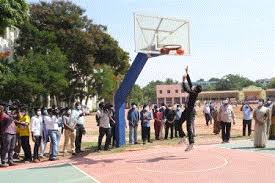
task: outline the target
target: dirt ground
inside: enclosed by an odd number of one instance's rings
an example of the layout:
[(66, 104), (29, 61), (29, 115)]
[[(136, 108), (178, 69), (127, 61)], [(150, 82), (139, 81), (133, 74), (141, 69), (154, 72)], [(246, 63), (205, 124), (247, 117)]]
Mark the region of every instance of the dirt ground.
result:
[[(197, 144), (203, 144), (220, 143), (221, 139), (220, 135), (214, 135), (213, 132), (213, 124), (208, 126), (206, 126), (204, 117), (203, 112), (203, 106), (195, 108), (197, 109), (197, 113), (195, 121), (195, 127), (196, 135), (195, 139)], [(87, 134), (84, 136), (83, 141), (86, 142), (97, 142), (98, 128), (96, 125), (95, 117), (95, 113), (90, 116), (86, 116), (86, 126)], [(233, 125), (232, 128), (231, 136), (233, 139), (236, 138), (243, 138), (242, 135), (242, 113), (240, 110), (240, 105), (238, 106), (233, 106), (235, 114), (236, 120), (236, 125)], [(153, 119), (151, 122), (151, 137), (154, 141), (154, 136)], [(128, 129), (126, 129), (126, 140), (128, 144)], [(141, 140), (141, 134), (142, 133), (138, 133), (138, 139)], [(139, 124), (139, 132), (141, 131), (141, 128)], [(184, 129), (186, 133), (186, 128), (184, 124)], [(251, 106), (254, 108), (257, 106)], [(253, 128), (254, 124), (253, 126), (252, 124), (252, 130)]]

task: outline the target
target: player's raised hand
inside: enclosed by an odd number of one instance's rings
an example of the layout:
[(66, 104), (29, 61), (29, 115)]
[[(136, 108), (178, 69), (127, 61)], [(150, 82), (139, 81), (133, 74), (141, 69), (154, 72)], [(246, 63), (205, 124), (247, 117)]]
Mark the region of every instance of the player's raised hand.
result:
[(188, 66), (186, 66), (185, 70), (186, 72), (186, 76), (188, 73)]

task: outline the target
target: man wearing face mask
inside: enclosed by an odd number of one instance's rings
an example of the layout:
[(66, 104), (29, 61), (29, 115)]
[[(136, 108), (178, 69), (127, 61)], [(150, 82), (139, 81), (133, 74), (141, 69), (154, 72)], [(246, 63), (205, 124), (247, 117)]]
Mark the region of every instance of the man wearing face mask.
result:
[(174, 128), (173, 130), (174, 126), (174, 122), (176, 118), (176, 112), (172, 109), (172, 105), (169, 105), (167, 110), (166, 108), (165, 115), (167, 120), (165, 124), (165, 139), (169, 138), (168, 137), (169, 130), (170, 128), (170, 138), (173, 139), (173, 134)]
[(35, 109), (35, 114), (31, 119), (31, 131), (32, 139), (35, 144), (34, 145), (33, 156), (33, 160), (35, 163), (39, 162), (39, 157), (38, 152), (39, 154), (39, 148), (41, 144), (42, 134), (43, 129), (42, 118), (41, 110), (39, 109)]
[[(194, 141), (194, 137), (192, 127), (192, 123), (194, 122), (195, 118), (194, 110), (196, 101), (199, 93), (202, 91), (202, 87), (199, 85), (193, 86), (190, 77), (188, 73), (188, 67), (186, 67), (185, 72), (186, 72), (183, 77), (183, 82), (182, 84), (183, 90), (189, 93), (189, 98), (187, 103), (187, 107), (185, 112), (185, 116), (187, 128), (189, 144), (185, 151), (189, 151), (193, 149)], [(180, 141), (181, 142), (179, 143), (184, 142), (183, 137)], [(185, 82), (187, 79), (188, 85)]]
[(4, 106), (0, 105), (0, 120), (1, 126), (2, 142), (3, 148), (2, 146), (1, 161), (0, 167), (6, 167), (15, 165), (15, 163), (13, 161), (13, 155), (15, 146), (16, 136), (16, 128), (15, 121), (12, 117), (7, 115), (4, 111)]
[(251, 129), (252, 117), (252, 113), (253, 109), (252, 108), (247, 101), (245, 102), (244, 102), (240, 110), (243, 112), (243, 136), (247, 135), (246, 134), (246, 127), (248, 127), (248, 136), (252, 135), (251, 134)]
[(71, 109), (68, 109), (66, 113), (63, 117), (64, 126), (65, 132), (64, 144), (63, 148), (64, 156), (65, 156), (67, 148), (69, 141), (70, 141), (71, 148), (70, 149), (72, 153), (72, 155), (75, 155), (75, 129), (76, 125), (75, 120), (72, 120), (71, 111)]
[(142, 136), (143, 144), (147, 144), (146, 143), (147, 140), (150, 144), (151, 143), (153, 142), (150, 140), (150, 120), (152, 119), (151, 112), (149, 110), (149, 106), (145, 104), (143, 107), (143, 109), (140, 114), (141, 123), (142, 127)]
[(219, 120), (221, 125), (222, 131), (222, 143), (229, 143), (232, 123), (235, 125), (235, 114), (234, 114), (232, 106), (229, 103), (229, 99), (225, 99), (227, 100), (224, 100), (222, 105), (220, 107), (218, 115), (218, 122)]
[(268, 135), (267, 130), (267, 124), (270, 124), (271, 120), (270, 116), (270, 109), (264, 106), (264, 100), (262, 99), (261, 98), (258, 102), (258, 106), (255, 110), (253, 114), (253, 117), (255, 121), (255, 128), (254, 143), (254, 147), (257, 148), (263, 148), (266, 146), (267, 136)]
[(137, 132), (139, 117), (139, 110), (138, 112), (137, 107), (135, 103), (132, 103), (131, 105), (132, 107), (128, 112), (127, 118), (129, 123), (129, 143), (132, 144), (138, 144), (137, 136)]
[[(263, 106), (267, 107), (271, 112), (272, 108), (272, 101), (268, 98), (265, 105)], [(267, 123), (267, 132), (268, 138), (270, 138), (270, 134), (271, 130), (270, 131), (271, 125), (271, 120), (270, 123)], [(270, 119), (272, 115), (270, 111), (270, 116), (271, 114)]]
[(76, 125), (76, 131), (75, 148), (75, 152), (77, 153), (84, 152), (81, 150), (82, 136), (86, 133), (84, 125), (84, 115), (81, 109), (81, 104), (78, 102), (75, 103), (75, 108), (72, 112), (72, 119), (75, 121)]
[(159, 111), (161, 114), (161, 118), (162, 116), (161, 120), (160, 133), (159, 132), (160, 139), (163, 139), (163, 131), (166, 121), (165, 110), (166, 112), (166, 105), (163, 103), (162, 103), (160, 108)]
[(29, 141), (29, 137), (30, 133), (29, 129), (30, 123), (30, 118), (28, 114), (27, 113), (26, 109), (22, 108), (20, 112), (20, 120), (19, 118), (20, 123), (19, 128), (19, 132), (22, 148), (24, 152), (24, 159), (25, 163), (28, 163), (32, 161), (31, 150), (30, 144)]

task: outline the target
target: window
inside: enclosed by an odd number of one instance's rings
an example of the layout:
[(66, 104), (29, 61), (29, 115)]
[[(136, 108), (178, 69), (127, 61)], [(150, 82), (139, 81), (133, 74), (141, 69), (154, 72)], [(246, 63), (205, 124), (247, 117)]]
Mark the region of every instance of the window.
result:
[(170, 90), (167, 90), (167, 93), (170, 94)]
[(174, 104), (180, 104), (181, 103), (180, 98), (181, 97), (175, 97), (174, 100)]
[(165, 103), (164, 98), (158, 98), (158, 105), (162, 105), (160, 104)]
[(178, 93), (178, 90), (175, 90), (175, 93)]
[(172, 104), (172, 98), (168, 97), (170, 98), (166, 98), (166, 103), (167, 105)]
[(159, 93), (162, 94), (162, 90), (160, 90)]

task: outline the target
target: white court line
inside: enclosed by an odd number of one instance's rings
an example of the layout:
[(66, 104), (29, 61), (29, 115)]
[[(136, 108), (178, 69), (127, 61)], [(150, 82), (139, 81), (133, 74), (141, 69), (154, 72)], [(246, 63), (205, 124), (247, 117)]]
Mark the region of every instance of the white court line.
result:
[(221, 165), (211, 168), (198, 170), (182, 171), (164, 171), (152, 170), (136, 167), (136, 169), (142, 171), (146, 172), (159, 173), (168, 174), (166, 173), (171, 174), (175, 174), (192, 173), (197, 173), (213, 171), (219, 169), (220, 169), (228, 165), (229, 162), (228, 161), (224, 156), (220, 155), (218, 152), (214, 151), (214, 152), (219, 154), (218, 156), (219, 156), (218, 158), (223, 161), (225, 162)]
[(76, 166), (71, 163), (69, 163), (71, 166), (85, 175), (95, 182), (97, 183), (101, 183), (99, 181), (94, 178), (90, 175), (85, 172)]

